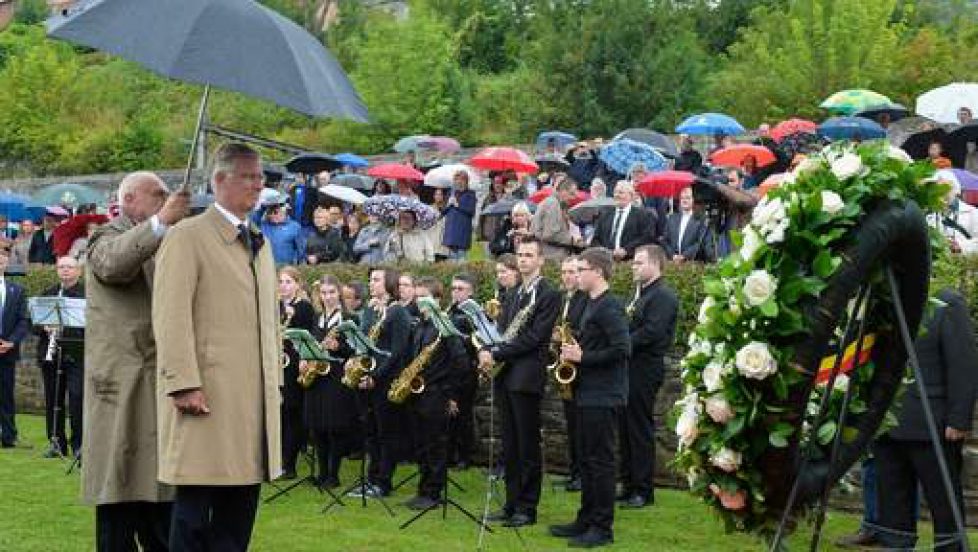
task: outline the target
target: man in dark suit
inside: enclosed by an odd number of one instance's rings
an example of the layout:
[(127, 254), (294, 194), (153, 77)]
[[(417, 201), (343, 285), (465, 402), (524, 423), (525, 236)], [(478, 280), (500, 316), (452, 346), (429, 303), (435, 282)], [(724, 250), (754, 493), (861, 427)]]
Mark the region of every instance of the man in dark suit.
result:
[[(47, 438), (51, 446), (43, 456), (50, 458), (69, 454), (65, 428), (65, 399), (67, 394), (70, 413), (71, 429), (70, 451), (74, 454), (80, 454), (82, 441), (82, 399), (84, 383), (84, 330), (80, 328), (63, 328), (55, 344), (51, 346), (51, 333), (59, 329), (54, 327), (35, 326), (34, 332), (38, 337), (36, 354), (42, 374), (44, 389)], [(85, 289), (80, 281), (81, 269), (78, 260), (69, 256), (58, 258), (57, 267), (59, 283), (45, 290), (41, 295), (47, 297), (85, 298)], [(55, 346), (60, 349), (60, 367), (58, 360), (59, 355)], [(50, 351), (52, 360), (47, 360)]]
[(560, 306), (560, 295), (541, 275), (544, 259), (541, 244), (535, 237), (527, 237), (518, 247), (518, 268), (524, 283), (506, 296), (499, 322), (500, 330), (505, 338), (504, 342), (479, 352), (480, 365), (484, 371), (495, 362), (504, 362), (503, 370), (493, 382), (501, 416), (506, 488), (506, 500), (503, 509), (490, 517), (490, 521), (503, 521), (505, 526), (516, 527), (535, 524), (542, 480), (541, 423), (540, 403), (544, 392), (546, 374), (545, 367), (547, 352)]
[[(956, 538), (957, 528), (923, 412), (923, 400), (929, 403), (955, 492), (955, 500), (964, 516), (961, 481), (962, 446), (971, 429), (978, 373), (978, 352), (966, 302), (956, 291), (944, 289), (937, 296), (945, 305), (935, 309), (915, 344), (927, 397), (921, 398), (916, 381), (908, 386), (898, 418), (898, 425), (874, 443), (878, 480), (879, 529), (877, 540), (887, 548), (914, 549), (916, 542), (915, 492), (919, 482), (934, 520), (935, 543)], [(963, 549), (957, 540), (934, 548), (946, 551)]]
[(611, 253), (603, 248), (591, 248), (582, 252), (579, 266), (580, 286), (589, 296), (580, 324), (578, 344), (564, 344), (561, 351), (561, 360), (576, 363), (578, 367), (575, 394), (576, 412), (580, 439), (582, 491), (580, 508), (574, 521), (570, 524), (551, 526), (550, 531), (553, 536), (571, 538), (570, 546), (591, 548), (613, 543), (613, 531), (615, 484), (615, 433), (621, 408), (625, 406), (628, 393), (628, 368), (630, 349), (628, 325), (625, 310), (608, 288), (614, 265)]
[[(464, 342), (465, 361), (459, 385), (458, 412), (451, 420), (449, 440), (449, 460), (454, 463), (458, 469), (467, 469), (472, 461), (472, 456), (475, 446), (474, 409), (475, 400), (478, 389), (477, 352), (468, 336)], [(472, 275), (465, 273), (456, 274), (451, 283), (452, 306), (447, 311), (457, 329), (469, 336), (472, 330), (470, 321), (457, 306), (473, 297), (476, 281)]]
[(628, 402), (620, 424), (620, 447), (622, 491), (618, 498), (624, 508), (640, 508), (653, 503), (653, 480), (655, 468), (655, 438), (654, 415), (655, 399), (664, 377), (664, 357), (674, 343), (679, 302), (676, 294), (660, 275), (667, 258), (661, 247), (650, 245), (637, 248), (632, 264), (633, 279), (636, 284), (636, 294), (628, 309), (630, 316), (629, 326), (632, 351), (629, 367)]
[(30, 327), (27, 311), (27, 302), (24, 290), (20, 285), (7, 281), (3, 275), (9, 263), (10, 250), (6, 247), (0, 247), (0, 448), (13, 448), (17, 442), (17, 431), (15, 421), (14, 389), (15, 385), (15, 366), (20, 354), (19, 344), (27, 337)]
[(615, 209), (605, 210), (596, 222), (592, 245), (604, 247), (611, 251), (615, 260), (630, 259), (639, 245), (653, 243), (655, 237), (656, 217), (654, 213), (636, 204), (633, 184), (627, 181), (619, 181), (614, 188)]
[(42, 220), (42, 228), (34, 232), (30, 246), (28, 256), (29, 263), (55, 264), (56, 260), (53, 248), (53, 231), (58, 226), (59, 220), (54, 214), (46, 213)]
[(693, 261), (712, 262), (714, 258), (713, 235), (705, 219), (694, 212), (694, 203), (692, 187), (686, 187), (680, 193), (680, 210), (669, 215), (667, 219), (662, 241), (662, 245), (667, 257), (675, 262)]
[[(566, 321), (570, 326), (572, 333), (576, 336), (580, 329), (580, 323), (587, 301), (587, 294), (579, 288), (579, 257), (573, 256), (564, 260), (561, 264), (561, 286), (563, 292), (561, 314), (557, 323), (561, 324)], [(567, 430), (567, 440), (569, 464), (569, 475), (565, 483), (565, 490), (572, 492), (581, 491), (580, 466), (580, 455), (579, 430), (576, 425), (576, 409), (573, 397), (562, 400)]]

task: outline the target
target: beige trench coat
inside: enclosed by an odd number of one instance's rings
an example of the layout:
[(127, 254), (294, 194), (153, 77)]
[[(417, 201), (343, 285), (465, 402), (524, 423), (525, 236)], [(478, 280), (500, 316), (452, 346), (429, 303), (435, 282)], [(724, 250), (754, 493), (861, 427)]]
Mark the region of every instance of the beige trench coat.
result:
[[(157, 259), (154, 293), (153, 325), (158, 346), (160, 455), (159, 480), (174, 485), (250, 485), (278, 477), (281, 473), (280, 416), (282, 370), (276, 271), (269, 243), (264, 244), (251, 268), (250, 253), (238, 236), (238, 231), (213, 205), (201, 215), (180, 222), (167, 233)], [(201, 388), (211, 413), (197, 417), (177, 412), (169, 395), (176, 391)]]
[(162, 502), (172, 500), (172, 489), (157, 482), (156, 356), (151, 317), (153, 259), (161, 240), (154, 235), (149, 220), (136, 226), (125, 217), (120, 217), (96, 230), (90, 241), (86, 268), (87, 320), (85, 355), (83, 454), (85, 460), (82, 466), (83, 499), (87, 502), (101, 505), (132, 501)]

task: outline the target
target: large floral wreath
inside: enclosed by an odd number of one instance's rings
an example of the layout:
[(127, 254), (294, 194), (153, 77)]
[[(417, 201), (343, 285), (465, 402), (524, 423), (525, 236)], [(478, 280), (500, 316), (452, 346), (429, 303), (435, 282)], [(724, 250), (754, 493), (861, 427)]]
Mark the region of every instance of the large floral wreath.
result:
[[(691, 491), (716, 509), (730, 530), (770, 530), (777, 516), (766, 508), (764, 477), (757, 461), (770, 447), (787, 448), (791, 438), (803, 443), (827, 445), (837, 432), (833, 419), (803, 435), (795, 435), (797, 428), (788, 422), (784, 407), (777, 405), (799, 386), (806, 385), (805, 376), (791, 368), (792, 349), (775, 345), (787, 343), (807, 332), (799, 303), (818, 296), (842, 261), (837, 254), (851, 229), (867, 215), (866, 208), (877, 200), (914, 201), (924, 210), (940, 211), (948, 187), (932, 182), (933, 167), (927, 162), (914, 163), (904, 151), (879, 141), (859, 145), (835, 144), (806, 159), (754, 208), (750, 222), (737, 238), (741, 248), (718, 265), (715, 275), (704, 280), (705, 299), (700, 307), (697, 326), (688, 339), (689, 351), (681, 362), (684, 393), (674, 409), (678, 447), (673, 466), (688, 478)], [(848, 411), (856, 413), (866, 405), (858, 384), (871, 378), (872, 363), (837, 378), (829, 409), (838, 413), (846, 385), (856, 385)]]

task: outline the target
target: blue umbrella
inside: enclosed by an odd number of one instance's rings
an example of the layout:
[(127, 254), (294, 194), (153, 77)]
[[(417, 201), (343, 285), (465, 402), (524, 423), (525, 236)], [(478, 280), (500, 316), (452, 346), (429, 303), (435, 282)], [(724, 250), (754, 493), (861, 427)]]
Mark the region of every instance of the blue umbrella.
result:
[(878, 123), (872, 120), (860, 117), (833, 117), (822, 123), (818, 128), (819, 134), (833, 140), (851, 140), (855, 139), (864, 140), (877, 139), (886, 137), (886, 130), (881, 127)]
[(665, 157), (650, 145), (628, 139), (622, 139), (606, 144), (599, 153), (599, 159), (616, 172), (623, 175), (627, 175), (636, 163), (643, 163), (650, 172), (663, 170), (668, 166)]
[(28, 210), (29, 207), (36, 207), (26, 195), (7, 192), (0, 192), (0, 215), (6, 216), (8, 221), (15, 222), (33, 218)]
[(577, 142), (578, 138), (574, 135), (569, 133), (557, 131), (546, 131), (539, 134), (536, 139), (536, 145), (537, 149), (544, 149), (550, 145), (551, 143), (559, 149), (565, 148), (569, 145)]
[(334, 156), (337, 161), (341, 162), (344, 166), (348, 166), (356, 168), (361, 168), (369, 166), (369, 162), (364, 158), (349, 152), (345, 153), (341, 153)]
[(704, 113), (689, 117), (676, 127), (676, 132), (692, 135), (736, 135), (743, 134), (747, 131), (741, 124), (731, 117), (720, 113)]

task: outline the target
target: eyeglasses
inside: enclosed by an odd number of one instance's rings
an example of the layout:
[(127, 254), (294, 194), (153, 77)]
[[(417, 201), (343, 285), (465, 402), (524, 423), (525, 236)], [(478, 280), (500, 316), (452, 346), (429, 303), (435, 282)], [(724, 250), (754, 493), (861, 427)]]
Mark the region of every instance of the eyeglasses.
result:
[(466, 286), (453, 286), (451, 287), (452, 291), (460, 291), (462, 292), (467, 291), (470, 289)]
[(579, 267), (577, 270), (578, 273), (586, 271), (593, 271), (597, 270), (593, 267)]

